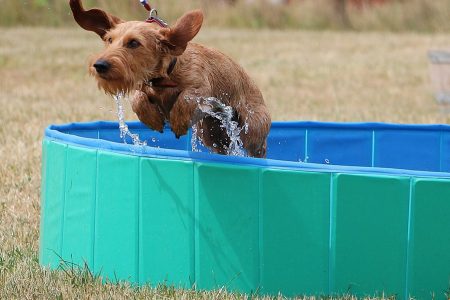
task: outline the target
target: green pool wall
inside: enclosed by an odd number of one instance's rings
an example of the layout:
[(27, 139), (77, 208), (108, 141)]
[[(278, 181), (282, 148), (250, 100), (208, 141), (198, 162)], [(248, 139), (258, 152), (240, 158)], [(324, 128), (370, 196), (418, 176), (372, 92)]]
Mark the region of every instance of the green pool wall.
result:
[(104, 150), (85, 148), (45, 139), (43, 149), (40, 252), (39, 257), (41, 265), (57, 269), (62, 260), (80, 265), (86, 263), (93, 272), (111, 280), (125, 280), (138, 284), (167, 284), (185, 288), (218, 289), (224, 286), (231, 291), (276, 295), (280, 292), (287, 296), (300, 295), (331, 295), (349, 293), (360, 295), (397, 295), (400, 300), (410, 296), (421, 299), (445, 299), (450, 285), (450, 180), (409, 176), (392, 176), (327, 172), (310, 172), (233, 164), (201, 162), (120, 154)]

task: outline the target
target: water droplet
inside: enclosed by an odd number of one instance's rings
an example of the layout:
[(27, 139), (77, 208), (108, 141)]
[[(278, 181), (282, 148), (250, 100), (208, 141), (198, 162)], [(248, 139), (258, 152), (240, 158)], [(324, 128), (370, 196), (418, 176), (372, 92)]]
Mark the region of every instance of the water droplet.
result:
[(191, 146), (192, 152), (199, 152), (199, 150), (197, 146), (198, 140), (198, 129), (196, 124), (192, 126)]
[(244, 128), (244, 133), (247, 134), (248, 134), (249, 129), (249, 125), (246, 121), (245, 123)]
[(120, 91), (117, 95), (113, 96), (117, 106), (117, 113), (119, 124), (120, 133), (120, 137), (124, 140), (124, 143), (126, 143), (126, 136), (130, 137), (134, 145), (142, 146), (146, 146), (147, 145), (146, 141), (141, 141), (138, 134), (134, 134), (130, 132), (128, 126), (125, 122), (124, 114), (124, 110), (122, 102), (123, 96), (124, 98), (124, 93)]

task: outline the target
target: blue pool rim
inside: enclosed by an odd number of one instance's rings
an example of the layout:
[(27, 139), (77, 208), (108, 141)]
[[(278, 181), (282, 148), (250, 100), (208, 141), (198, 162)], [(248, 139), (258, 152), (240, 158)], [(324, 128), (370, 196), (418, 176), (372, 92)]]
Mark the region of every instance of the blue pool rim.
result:
[[(147, 146), (138, 146), (130, 144), (114, 142), (101, 139), (85, 138), (68, 133), (74, 130), (91, 130), (118, 129), (118, 123), (110, 121), (95, 121), (82, 123), (72, 123), (57, 125), (51, 125), (45, 129), (45, 136), (46, 140), (63, 141), (68, 144), (93, 149), (100, 149), (128, 155), (179, 160), (240, 165), (259, 167), (269, 167), (275, 169), (282, 169), (312, 172), (320, 171), (320, 172), (376, 175), (409, 176), (442, 179), (450, 178), (450, 172), (422, 171), (405, 169), (365, 166), (352, 166), (298, 162), (273, 159), (266, 159), (220, 155), (203, 152), (196, 152)], [(291, 121), (289, 122), (272, 122), (272, 129), (291, 128), (326, 129), (357, 130), (382, 130), (450, 132), (450, 125), (436, 124), (425, 125), (409, 124), (374, 123), (347, 123), (303, 121)], [(135, 121), (126, 123), (131, 131), (139, 129), (144, 130), (148, 128), (140, 122)], [(166, 126), (164, 135), (171, 129)], [(187, 140), (190, 144), (190, 131)]]

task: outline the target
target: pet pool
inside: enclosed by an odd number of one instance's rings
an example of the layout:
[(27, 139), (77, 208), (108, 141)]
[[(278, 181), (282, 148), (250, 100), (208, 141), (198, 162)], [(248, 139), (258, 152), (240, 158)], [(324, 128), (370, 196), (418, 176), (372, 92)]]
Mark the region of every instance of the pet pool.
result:
[(162, 134), (151, 131), (139, 122), (129, 123), (130, 130), (149, 142), (147, 147), (134, 146), (123, 143), (119, 136), (118, 123), (97, 122), (49, 126), (46, 130), (43, 145), (43, 165), (40, 258), (41, 265), (57, 268), (61, 259), (81, 265), (85, 263), (96, 273), (113, 280), (126, 280), (138, 284), (167, 284), (186, 288), (213, 289), (225, 286), (228, 290), (248, 293), (296, 295), (329, 295), (349, 292), (357, 295), (396, 294), (402, 300), (409, 295), (422, 299), (444, 299), (449, 289), (450, 263), (450, 125), (399, 125), (372, 123), (350, 124), (303, 122), (274, 122), (268, 141), (268, 159), (231, 157), (186, 151), (191, 148), (189, 135), (177, 140), (168, 128)]

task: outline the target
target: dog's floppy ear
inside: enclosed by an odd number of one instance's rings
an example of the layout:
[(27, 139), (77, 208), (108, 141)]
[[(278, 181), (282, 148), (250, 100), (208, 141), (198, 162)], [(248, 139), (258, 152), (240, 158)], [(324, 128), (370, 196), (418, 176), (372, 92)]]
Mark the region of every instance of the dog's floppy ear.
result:
[(81, 0), (70, 0), (69, 4), (73, 13), (74, 18), (76, 21), (83, 29), (97, 33), (101, 38), (105, 35), (107, 31), (114, 27), (118, 24), (124, 22), (119, 18), (109, 14), (102, 10), (98, 9), (85, 10), (82, 5)]
[(167, 28), (163, 28), (159, 31), (162, 36), (161, 42), (167, 47), (172, 55), (178, 56), (182, 54), (185, 50), (189, 41), (190, 41), (196, 36), (200, 29), (202, 25), (203, 19), (203, 13), (199, 10), (195, 10), (185, 14), (179, 19), (177, 21), (173, 27)]

